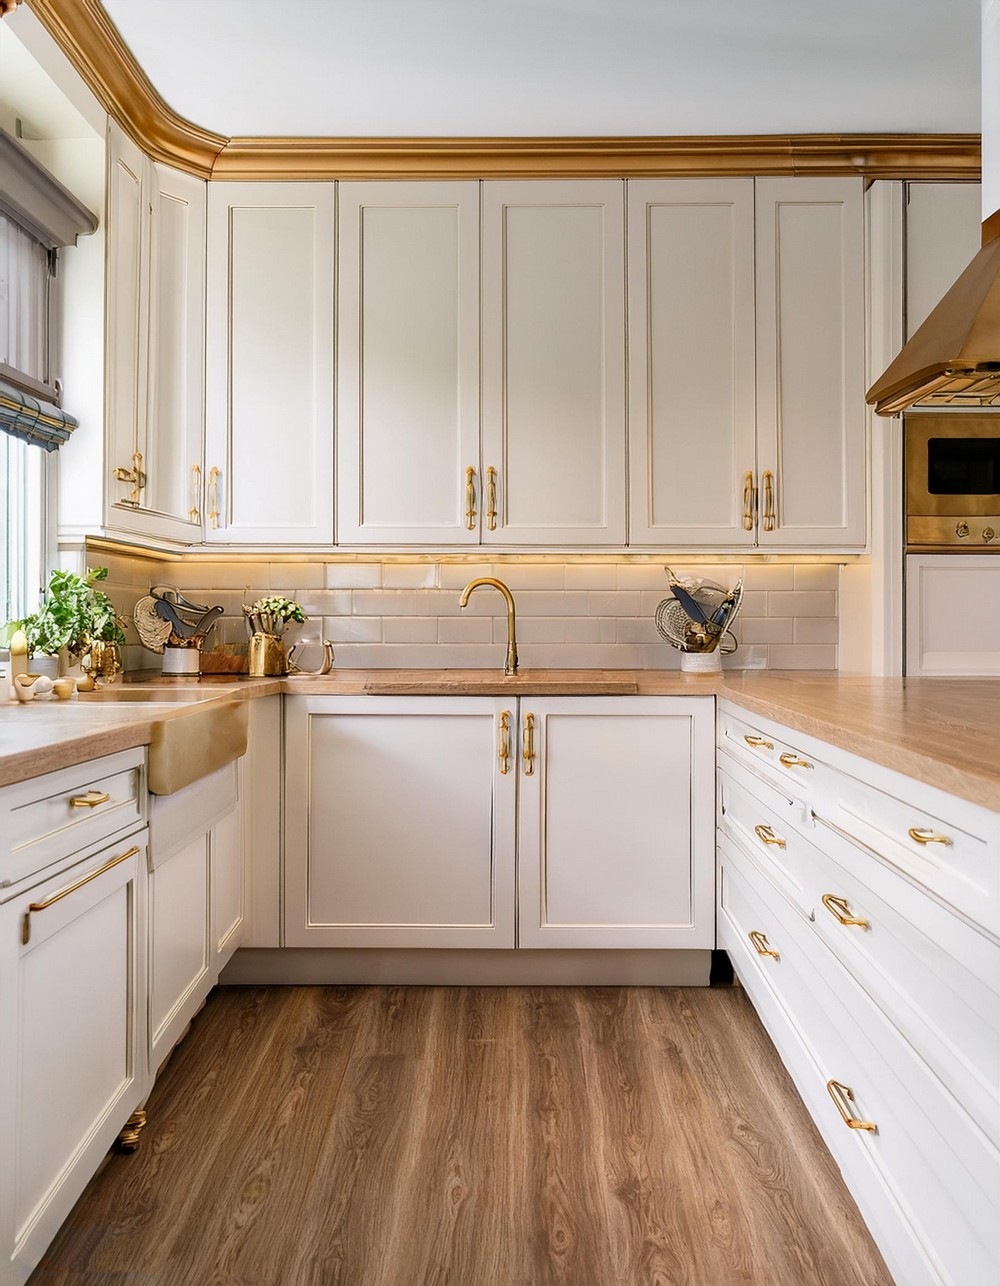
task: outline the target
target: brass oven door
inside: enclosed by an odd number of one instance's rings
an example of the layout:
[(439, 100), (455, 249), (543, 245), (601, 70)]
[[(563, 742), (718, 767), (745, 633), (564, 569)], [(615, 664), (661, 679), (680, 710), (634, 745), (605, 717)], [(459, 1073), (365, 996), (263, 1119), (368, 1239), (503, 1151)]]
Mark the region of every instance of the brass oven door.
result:
[(909, 546), (989, 546), (1000, 534), (1000, 413), (943, 413), (915, 413), (905, 418), (905, 454), (907, 518), (907, 542)]

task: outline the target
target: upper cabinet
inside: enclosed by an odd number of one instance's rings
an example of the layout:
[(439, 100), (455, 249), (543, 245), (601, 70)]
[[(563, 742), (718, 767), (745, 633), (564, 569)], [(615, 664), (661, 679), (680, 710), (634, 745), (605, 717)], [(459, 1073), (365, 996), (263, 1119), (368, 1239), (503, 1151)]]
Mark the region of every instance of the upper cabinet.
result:
[(479, 542), (479, 183), (451, 183), (343, 183), (339, 185), (339, 314), (338, 318), (337, 535), (340, 543), (467, 544)]
[(225, 543), (329, 544), (333, 538), (334, 186), (329, 183), (214, 183), (210, 185), (208, 236), (206, 444), (206, 540)]
[(106, 386), (108, 526), (143, 535), (192, 542), (201, 537), (201, 473), (204, 399), (205, 253), (206, 183), (191, 176), (152, 162), (113, 124), (109, 129)]
[(797, 179), (648, 180), (629, 184), (630, 544), (816, 549), (864, 547), (866, 537), (866, 419), (864, 397), (864, 236), (861, 180)]
[(484, 543), (536, 546), (623, 545), (625, 538), (624, 184), (619, 181), (485, 183), (483, 189), (483, 387)]

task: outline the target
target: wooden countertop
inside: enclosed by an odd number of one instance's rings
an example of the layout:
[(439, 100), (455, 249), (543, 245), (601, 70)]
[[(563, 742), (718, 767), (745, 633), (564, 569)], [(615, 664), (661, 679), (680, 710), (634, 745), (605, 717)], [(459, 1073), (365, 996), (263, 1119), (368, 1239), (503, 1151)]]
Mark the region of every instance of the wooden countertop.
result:
[(282, 679), (204, 679), (192, 685), (160, 680), (125, 685), (74, 701), (0, 705), (0, 786), (148, 742), (154, 721), (183, 716), (185, 710), (209, 701), (240, 700), (281, 693), (300, 695), (589, 695), (610, 694), (719, 696), (749, 711), (1000, 812), (1000, 680), (967, 678), (899, 679), (839, 675), (831, 672), (727, 671), (720, 675), (689, 675), (674, 671), (525, 671), (513, 678), (485, 670), (336, 670), (325, 676), (299, 676)]

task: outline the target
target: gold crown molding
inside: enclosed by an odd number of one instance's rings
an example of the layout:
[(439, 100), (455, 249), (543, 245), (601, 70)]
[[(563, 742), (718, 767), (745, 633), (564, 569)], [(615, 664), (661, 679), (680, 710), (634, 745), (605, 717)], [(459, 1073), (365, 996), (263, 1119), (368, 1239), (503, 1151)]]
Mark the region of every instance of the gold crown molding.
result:
[(213, 165), (212, 178), (234, 180), (297, 179), (399, 179), (593, 177), (700, 177), (718, 175), (831, 175), (860, 174), (872, 178), (939, 179), (978, 179), (980, 171), (980, 136), (976, 135), (826, 135), (531, 138), (232, 138), (221, 151)]
[(797, 135), (733, 136), (474, 138), (350, 138), (239, 137), (228, 139), (184, 120), (165, 103), (128, 49), (99, 0), (27, 0), (32, 9), (104, 107), (150, 156), (207, 179), (266, 180), (605, 177), (700, 177), (718, 175), (863, 175), (869, 178), (973, 180), (980, 176), (980, 138), (974, 134)]
[(228, 140), (180, 117), (161, 97), (123, 41), (99, 0), (29, 0), (29, 6), (106, 110), (152, 158), (208, 179), (216, 156)]

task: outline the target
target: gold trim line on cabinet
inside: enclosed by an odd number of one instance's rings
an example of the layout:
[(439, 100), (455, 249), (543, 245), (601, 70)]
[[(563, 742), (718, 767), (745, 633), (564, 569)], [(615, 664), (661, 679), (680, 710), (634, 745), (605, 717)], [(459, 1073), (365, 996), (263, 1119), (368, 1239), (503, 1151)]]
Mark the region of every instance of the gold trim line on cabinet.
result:
[(841, 1083), (831, 1079), (826, 1084), (827, 1089), (837, 1108), (845, 1124), (852, 1129), (877, 1133), (877, 1125), (872, 1122), (864, 1121), (854, 1117), (849, 1105), (854, 1101), (853, 1089)]
[(848, 926), (854, 926), (866, 929), (870, 929), (870, 924), (867, 920), (853, 916), (848, 903), (846, 899), (828, 893), (821, 896), (822, 903), (841, 925)]
[(32, 914), (44, 911), (140, 852), (139, 846), (133, 846), (123, 853), (118, 855), (91, 872), (42, 901), (30, 903), (23, 916), (21, 939), (22, 945), (27, 945), (30, 941), (31, 928), (30, 919)]

